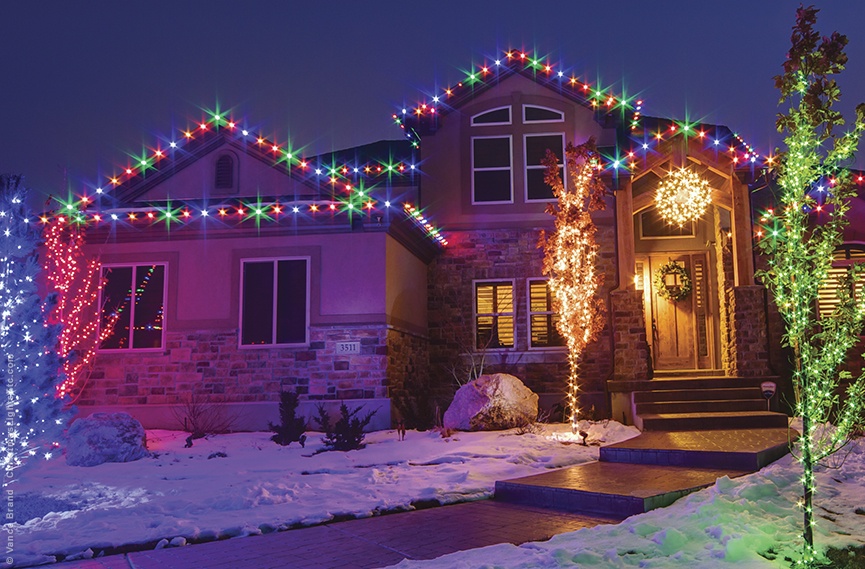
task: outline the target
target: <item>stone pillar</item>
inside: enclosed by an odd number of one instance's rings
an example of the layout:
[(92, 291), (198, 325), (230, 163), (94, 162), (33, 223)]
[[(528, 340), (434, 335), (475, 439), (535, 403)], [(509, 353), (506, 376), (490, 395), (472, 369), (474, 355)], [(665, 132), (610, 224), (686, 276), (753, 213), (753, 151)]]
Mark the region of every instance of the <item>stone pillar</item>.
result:
[(770, 374), (765, 301), (765, 288), (758, 285), (733, 287), (729, 295), (730, 335), (730, 375), (741, 377), (755, 377)]
[(649, 376), (649, 351), (646, 336), (642, 291), (630, 290), (615, 290), (610, 293), (610, 300), (612, 316), (612, 327), (614, 331), (614, 369), (613, 380), (618, 381), (648, 380)]

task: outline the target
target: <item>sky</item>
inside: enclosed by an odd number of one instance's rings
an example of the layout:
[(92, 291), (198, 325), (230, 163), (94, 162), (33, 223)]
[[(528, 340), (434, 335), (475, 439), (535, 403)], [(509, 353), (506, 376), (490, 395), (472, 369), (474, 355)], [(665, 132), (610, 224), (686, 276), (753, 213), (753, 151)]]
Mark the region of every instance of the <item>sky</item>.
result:
[[(309, 155), (402, 136), (390, 115), (439, 87), (459, 81), (472, 66), (497, 57), (510, 48), (530, 50), (583, 79), (642, 97), (644, 115), (726, 124), (763, 154), (783, 144), (774, 127), (778, 98), (772, 78), (781, 72), (798, 2), (758, 0), (717, 2), (688, 0), (593, 2), (578, 0), (545, 2), (439, 0), (432, 2), (377, 0), (331, 2), (190, 0), (43, 2), (2, 2), (0, 16), (0, 172), (22, 174), (36, 196), (62, 195), (105, 183), (105, 175), (161, 137), (169, 137), (210, 110), (229, 111), (271, 139), (309, 148)], [(827, 1), (821, 7), (817, 28), (824, 35), (836, 30), (849, 36), (847, 69), (838, 79), (843, 92), (841, 109), (850, 120), (855, 103), (865, 101), (865, 5), (858, 1)], [(855, 166), (865, 168), (864, 149)]]

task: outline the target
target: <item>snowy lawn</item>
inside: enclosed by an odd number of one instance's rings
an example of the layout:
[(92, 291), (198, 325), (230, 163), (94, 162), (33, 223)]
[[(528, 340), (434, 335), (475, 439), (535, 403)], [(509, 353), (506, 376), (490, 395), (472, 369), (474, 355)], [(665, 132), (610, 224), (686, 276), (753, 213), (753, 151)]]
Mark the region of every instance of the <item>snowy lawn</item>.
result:
[[(683, 498), (669, 507), (634, 516), (617, 525), (602, 525), (556, 536), (546, 542), (516, 546), (505, 544), (447, 555), (431, 561), (404, 561), (394, 567), (401, 569), (453, 569), (486, 568), (504, 569), (569, 568), (615, 569), (630, 568), (770, 569), (789, 568), (788, 557), (795, 557), (800, 548), (802, 513), (795, 505), (801, 494), (801, 466), (789, 455), (756, 473), (733, 480), (724, 477), (713, 486)], [(819, 549), (865, 544), (865, 440), (860, 439), (836, 455), (837, 460), (847, 456), (839, 469), (819, 468), (815, 507), (818, 523), (815, 540)]]
[[(368, 434), (365, 448), (357, 451), (314, 453), (322, 448), (319, 434), (310, 433), (306, 448), (281, 447), (269, 440), (270, 433), (244, 433), (215, 436), (195, 441), (194, 448), (183, 448), (187, 434), (173, 431), (148, 431), (148, 446), (153, 456), (129, 463), (110, 463), (92, 467), (71, 467), (61, 459), (35, 465), (14, 485), (15, 561), (20, 566), (53, 560), (54, 554), (77, 555), (89, 548), (96, 550), (130, 544), (153, 544), (162, 539), (202, 540), (248, 535), (325, 522), (335, 517), (370, 516), (382, 511), (411, 509), (414, 502), (452, 503), (490, 497), (496, 480), (536, 474), (542, 471), (597, 460), (599, 447), (578, 445), (566, 425), (545, 425), (542, 433), (517, 435), (514, 431), (456, 434), (446, 439), (434, 432), (409, 432), (401, 443), (393, 430)], [(610, 443), (637, 436), (637, 429), (612, 422), (591, 425), (588, 441)]]

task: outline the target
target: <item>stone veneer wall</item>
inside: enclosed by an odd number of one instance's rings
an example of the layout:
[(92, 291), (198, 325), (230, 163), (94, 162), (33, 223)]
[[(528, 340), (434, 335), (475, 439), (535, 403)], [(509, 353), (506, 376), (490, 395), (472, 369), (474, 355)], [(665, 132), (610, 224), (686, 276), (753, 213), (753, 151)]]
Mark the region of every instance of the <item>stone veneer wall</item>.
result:
[(611, 292), (615, 349), (614, 372), (613, 379), (619, 381), (649, 380), (649, 351), (646, 334), (643, 295), (642, 291), (630, 290), (620, 290)]
[(768, 342), (766, 320), (765, 289), (757, 284), (749, 286), (737, 286), (732, 288), (728, 297), (729, 301), (731, 347), (730, 376), (752, 377), (770, 374)]
[[(538, 248), (539, 231), (535, 229), (485, 229), (448, 232), (449, 245), (430, 266), (428, 291), (429, 305), (430, 363), (433, 381), (443, 385), (455, 383), (448, 369), (461, 359), (459, 355), (473, 350), (474, 332), (473, 314), (474, 306), (472, 281), (481, 279), (498, 280), (514, 280), (515, 320), (515, 348), (508, 350), (491, 350), (486, 355), (485, 372), (507, 372), (518, 376), (536, 393), (564, 393), (568, 372), (566, 350), (528, 350), (527, 278), (542, 278), (543, 250)], [(588, 347), (581, 366), (582, 391), (586, 399), (580, 403), (585, 407), (594, 405), (600, 415), (606, 411), (605, 381), (612, 373), (613, 361), (609, 323), (597, 341)], [(600, 225), (596, 237), (600, 246), (599, 269), (606, 278), (601, 297), (607, 302), (609, 291), (615, 284), (615, 237), (613, 226)]]
[[(305, 400), (370, 399), (388, 397), (393, 386), (401, 382), (406, 373), (423, 373), (426, 359), (426, 340), (383, 325), (345, 327), (311, 327), (309, 346), (300, 348), (238, 348), (237, 330), (181, 332), (167, 332), (166, 349), (156, 352), (131, 351), (98, 353), (90, 378), (78, 402), (82, 405), (121, 405), (172, 404), (186, 401), (192, 394), (212, 401), (233, 403), (277, 401), (280, 390), (294, 390)], [(360, 341), (360, 355), (340, 355), (336, 353), (336, 342)]]

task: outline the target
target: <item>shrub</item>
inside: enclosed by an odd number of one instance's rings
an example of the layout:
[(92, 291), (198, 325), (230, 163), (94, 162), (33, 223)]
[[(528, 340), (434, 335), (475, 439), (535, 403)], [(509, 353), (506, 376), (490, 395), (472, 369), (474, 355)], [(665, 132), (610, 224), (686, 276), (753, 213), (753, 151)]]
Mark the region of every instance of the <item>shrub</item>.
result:
[(306, 427), (306, 422), (304, 418), (296, 416), (296, 412), (299, 402), (299, 397), (297, 393), (289, 391), (281, 391), (280, 396), (279, 410), (280, 420), (280, 424), (269, 423), (269, 430), (275, 433), (271, 438), (271, 440), (282, 446), (286, 446), (295, 441), (299, 442), (302, 448), (305, 446), (306, 437), (304, 434)]
[(318, 415), (315, 420), (326, 435), (321, 439), (327, 450), (347, 451), (363, 448), (364, 435), (363, 430), (370, 422), (376, 411), (371, 411), (361, 418), (357, 416), (362, 408), (358, 407), (350, 411), (344, 402), (340, 407), (340, 417), (335, 425), (331, 425), (331, 420), (323, 404), (317, 405)]

